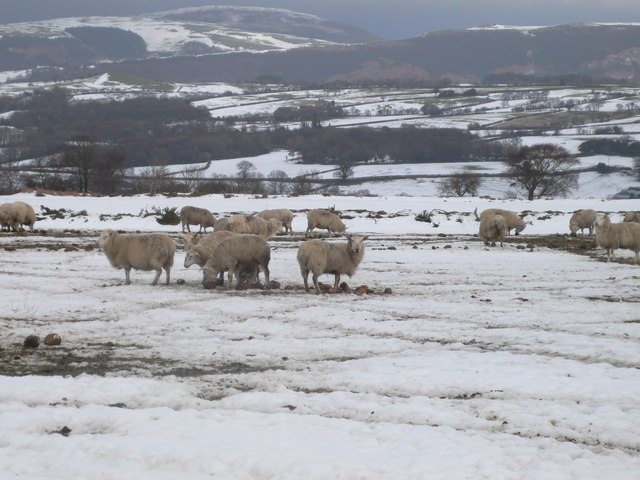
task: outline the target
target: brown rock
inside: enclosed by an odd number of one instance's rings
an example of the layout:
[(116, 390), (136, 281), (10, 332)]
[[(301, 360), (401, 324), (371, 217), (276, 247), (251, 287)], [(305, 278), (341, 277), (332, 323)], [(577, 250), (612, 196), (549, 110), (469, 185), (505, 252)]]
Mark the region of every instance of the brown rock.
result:
[(359, 295), (362, 295), (366, 293), (370, 293), (369, 288), (365, 285), (361, 286), (360, 286), (355, 289), (355, 293)]
[(247, 290), (251, 288), (251, 286), (250, 284), (246, 282), (242, 282), (236, 286), (236, 290), (240, 290), (242, 291)]
[(30, 336), (26, 337), (23, 344), (25, 348), (36, 348), (40, 345), (40, 340), (38, 336), (34, 335), (28, 335)]
[(393, 293), (391, 288), (390, 287), (387, 287), (386, 289), (385, 287), (384, 294), (391, 294)]
[(43, 343), (48, 346), (53, 346), (60, 345), (61, 343), (61, 338), (58, 334), (54, 333), (50, 333), (44, 338)]

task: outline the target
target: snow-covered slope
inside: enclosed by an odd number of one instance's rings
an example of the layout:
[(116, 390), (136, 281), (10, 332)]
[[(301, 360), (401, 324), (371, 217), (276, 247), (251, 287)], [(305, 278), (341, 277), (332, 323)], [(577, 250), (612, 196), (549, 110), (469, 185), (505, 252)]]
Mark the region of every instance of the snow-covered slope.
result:
[(375, 39), (372, 35), (357, 28), (329, 21), (316, 16), (296, 13), (288, 10), (246, 7), (204, 7), (200, 8), (189, 8), (129, 17), (98, 16), (61, 18), (48, 20), (0, 25), (0, 36), (25, 36), (51, 40), (64, 38), (73, 39), (75, 34), (68, 29), (81, 27), (112, 28), (134, 33), (142, 38), (150, 54), (161, 55), (198, 54), (215, 52), (284, 50), (306, 46), (339, 43), (352, 43)]

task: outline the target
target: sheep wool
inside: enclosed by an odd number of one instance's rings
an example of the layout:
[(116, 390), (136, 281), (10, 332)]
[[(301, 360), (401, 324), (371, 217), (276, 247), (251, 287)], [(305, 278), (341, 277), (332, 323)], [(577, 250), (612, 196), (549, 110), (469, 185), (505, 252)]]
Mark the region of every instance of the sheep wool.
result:
[(297, 259), (299, 264), (304, 282), (305, 290), (309, 292), (308, 277), (310, 271), (312, 275), (312, 280), (317, 294), (321, 292), (318, 283), (318, 277), (325, 273), (335, 274), (334, 289), (338, 288), (341, 275), (345, 274), (351, 277), (355, 272), (363, 258), (365, 250), (364, 241), (369, 237), (354, 235), (349, 236), (346, 243), (331, 243), (318, 239), (306, 241), (300, 245), (297, 255)]
[(321, 209), (316, 209), (309, 211), (307, 215), (308, 225), (306, 232), (307, 234), (316, 228), (325, 229), (331, 234), (336, 233), (343, 233), (346, 231), (346, 227), (339, 216), (327, 210)]
[(589, 229), (589, 235), (592, 235), (594, 230), (596, 217), (596, 211), (592, 209), (585, 209), (574, 212), (571, 218), (569, 223), (570, 231), (572, 236), (576, 236), (577, 230), (581, 230), (581, 233), (584, 233), (584, 229), (587, 228)]
[(263, 270), (265, 279), (264, 285), (269, 284), (269, 277), (270, 247), (266, 240), (258, 235), (248, 234), (242, 234), (233, 236), (224, 240), (219, 244), (203, 267), (206, 281), (214, 281), (220, 272), (228, 271), (227, 288), (231, 288), (232, 280), (235, 275), (238, 285), (241, 281), (241, 274), (249, 269), (252, 273), (249, 277), (249, 283), (253, 283), (257, 276), (259, 268)]
[(640, 263), (640, 223), (631, 222), (627, 223), (611, 223), (610, 218), (604, 214), (598, 214), (595, 223), (597, 245), (606, 250), (608, 262), (614, 258), (613, 251), (618, 248), (628, 249), (634, 251), (635, 255), (633, 263)]
[(190, 225), (200, 225), (199, 234), (203, 229), (206, 233), (206, 228), (209, 227), (214, 228), (215, 226), (216, 220), (212, 213), (207, 209), (191, 206), (185, 206), (180, 211), (180, 216), (182, 227), (182, 232), (185, 233), (185, 226), (187, 232), (190, 232)]
[(190, 248), (185, 256), (184, 267), (188, 269), (191, 265), (196, 264), (202, 267), (207, 261), (220, 243), (224, 240), (237, 234), (232, 232), (223, 230), (207, 234), (200, 237), (198, 243)]
[(166, 284), (170, 284), (170, 271), (173, 264), (176, 245), (167, 234), (121, 235), (113, 230), (108, 229), (102, 232), (99, 239), (99, 245), (113, 267), (125, 269), (125, 286), (130, 284), (130, 272), (132, 268), (145, 271), (156, 270), (156, 275), (151, 285), (156, 285), (164, 268), (166, 275)]
[(627, 212), (624, 217), (624, 222), (633, 222), (640, 223), (640, 212)]
[(278, 220), (282, 223), (282, 227), (285, 229), (285, 233), (292, 233), (292, 223), (294, 216), (293, 212), (288, 209), (273, 209), (269, 210), (264, 210), (258, 214), (258, 216), (267, 220), (274, 218)]
[(507, 229), (507, 234), (510, 234), (510, 230), (515, 228), (515, 233), (516, 235), (522, 231), (523, 231), (527, 224), (514, 212), (508, 210), (492, 208), (488, 209), (482, 211), (479, 217), (477, 216), (477, 207), (474, 211), (475, 217), (476, 215), (476, 220), (480, 221), (486, 216), (495, 215), (495, 214), (503, 216), (506, 221)]
[(479, 233), (479, 238), (487, 245), (496, 246), (496, 242), (500, 240), (500, 246), (503, 247), (503, 242), (508, 230), (506, 218), (499, 214), (494, 214), (492, 215), (486, 215), (480, 220)]

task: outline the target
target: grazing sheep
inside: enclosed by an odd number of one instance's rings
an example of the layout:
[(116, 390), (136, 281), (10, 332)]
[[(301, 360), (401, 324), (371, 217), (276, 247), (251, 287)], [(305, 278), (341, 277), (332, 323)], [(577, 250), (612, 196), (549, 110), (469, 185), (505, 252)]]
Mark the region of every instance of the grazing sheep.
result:
[(477, 208), (473, 211), (477, 221), (481, 221), (485, 216), (497, 214), (502, 216), (505, 218), (507, 227), (507, 234), (510, 234), (510, 229), (515, 229), (515, 234), (518, 235), (526, 227), (526, 223), (515, 213), (509, 210), (497, 209), (493, 208), (484, 210), (481, 213), (478, 217)]
[(204, 229), (205, 233), (207, 227), (214, 228), (216, 220), (212, 213), (207, 209), (191, 206), (185, 206), (180, 211), (180, 217), (182, 225), (182, 231), (184, 234), (186, 226), (186, 231), (190, 232), (190, 225), (200, 225), (199, 234)]
[(240, 214), (229, 216), (218, 220), (213, 230), (218, 231), (224, 230), (231, 231), (237, 233), (244, 234), (249, 232), (249, 223), (252, 217)]
[(1, 205), (0, 206), (0, 224), (2, 232), (6, 229), (8, 231), (12, 230), (11, 229), (11, 203), (6, 203)]
[(628, 223), (620, 223), (612, 224), (607, 214), (598, 214), (595, 223), (597, 245), (606, 250), (608, 262), (614, 257), (613, 253), (615, 249), (620, 248), (629, 249), (634, 251), (635, 255), (633, 263), (640, 263), (640, 224), (632, 222)]
[(583, 209), (575, 212), (572, 216), (569, 223), (570, 230), (571, 236), (575, 236), (578, 229), (583, 233), (584, 229), (587, 228), (589, 229), (589, 236), (593, 234), (595, 224), (596, 216), (596, 211), (591, 209)]
[(203, 268), (206, 281), (214, 281), (220, 272), (228, 270), (227, 288), (231, 287), (232, 280), (235, 274), (238, 285), (241, 281), (241, 274), (249, 269), (253, 272), (248, 277), (248, 282), (253, 283), (257, 277), (259, 268), (264, 271), (265, 280), (264, 285), (269, 285), (269, 275), (270, 247), (266, 240), (258, 235), (246, 234), (233, 236), (222, 241), (214, 251)]
[(330, 233), (345, 233), (346, 227), (338, 215), (334, 214), (327, 210), (321, 209), (316, 209), (309, 211), (307, 215), (308, 225), (306, 232), (307, 234), (316, 228), (325, 229)]
[(297, 256), (304, 282), (305, 290), (309, 292), (308, 279), (308, 273), (312, 272), (312, 280), (317, 293), (321, 293), (318, 283), (318, 276), (325, 273), (335, 274), (334, 289), (338, 288), (341, 274), (345, 274), (350, 277), (354, 274), (364, 255), (365, 248), (364, 241), (368, 238), (364, 236), (354, 235), (347, 237), (347, 243), (331, 243), (318, 239), (306, 241), (300, 245)]
[(508, 230), (507, 227), (507, 221), (502, 215), (496, 214), (491, 215), (486, 215), (480, 220), (479, 233), (479, 238), (484, 241), (484, 245), (496, 246), (496, 241), (500, 241), (500, 246), (503, 247), (503, 242)]
[(196, 244), (191, 247), (187, 252), (184, 263), (184, 268), (189, 268), (191, 265), (196, 264), (203, 267), (213, 252), (222, 241), (237, 234), (229, 231), (217, 231), (201, 236)]
[(278, 219), (274, 218), (269, 219), (268, 221), (261, 217), (255, 216), (257, 217), (252, 217), (248, 223), (248, 230), (246, 233), (258, 235), (266, 239), (270, 238), (280, 231), (282, 227), (282, 223)]
[(20, 201), (1, 205), (0, 208), (0, 223), (3, 229), (6, 227), (10, 230), (12, 229), (17, 232), (23, 230), (22, 225), (30, 226), (29, 227), (32, 232), (36, 218), (34, 209), (28, 204)]
[(202, 236), (202, 234), (194, 233), (189, 232), (183, 235), (184, 247), (185, 251), (187, 251), (197, 244), (199, 240)]
[(292, 223), (294, 216), (293, 211), (286, 209), (274, 209), (270, 210), (264, 210), (257, 215), (267, 220), (274, 218), (280, 221), (285, 230), (285, 233), (293, 233), (292, 228)]
[(166, 273), (166, 284), (170, 284), (170, 270), (173, 265), (174, 255), (176, 248), (175, 244), (168, 235), (164, 234), (121, 235), (113, 230), (107, 229), (100, 234), (99, 244), (112, 266), (118, 268), (123, 268), (125, 272), (125, 285), (130, 285), (130, 268), (147, 271), (155, 269), (156, 273), (152, 285), (156, 285), (163, 269)]
[(627, 212), (624, 217), (624, 222), (633, 222), (640, 223), (640, 212)]

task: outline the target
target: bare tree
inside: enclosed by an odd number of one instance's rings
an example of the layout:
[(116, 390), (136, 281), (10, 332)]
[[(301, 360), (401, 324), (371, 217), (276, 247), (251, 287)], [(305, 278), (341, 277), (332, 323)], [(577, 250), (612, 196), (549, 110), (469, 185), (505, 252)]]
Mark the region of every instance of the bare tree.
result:
[(340, 160), (337, 166), (337, 169), (334, 173), (334, 177), (344, 180), (348, 179), (354, 175), (354, 171), (352, 165), (352, 163), (347, 160)]
[(294, 183), (293, 188), (293, 193), (303, 195), (311, 193), (314, 187), (313, 179), (319, 178), (319, 172), (316, 170), (304, 172), (300, 175), (294, 177), (300, 181)]
[(125, 158), (124, 154), (115, 148), (109, 148), (100, 155), (94, 166), (91, 178), (91, 185), (92, 191), (96, 191), (100, 193), (109, 194), (115, 193), (118, 189), (123, 179), (125, 171), (124, 166), (125, 162)]
[(97, 157), (97, 147), (95, 139), (85, 135), (78, 135), (71, 138), (67, 143), (64, 151), (62, 155), (62, 165), (69, 168), (75, 180), (77, 190), (81, 192), (89, 192), (89, 185)]
[(578, 186), (578, 175), (571, 172), (571, 168), (578, 164), (578, 160), (563, 147), (551, 144), (537, 144), (522, 148), (510, 155), (507, 161), (507, 177), (511, 179), (511, 185), (520, 193), (530, 200), (547, 196), (564, 195)]
[(289, 178), (286, 172), (279, 170), (274, 170), (269, 173), (268, 178), (270, 178), (269, 185), (270, 192), (273, 194), (284, 194), (288, 192), (289, 188), (288, 183), (282, 180)]
[(462, 173), (460, 174), (456, 174), (449, 177), (440, 183), (438, 189), (441, 195), (445, 196), (462, 197), (466, 195), (476, 196), (478, 190), (482, 183), (482, 180), (480, 176), (469, 173)]

